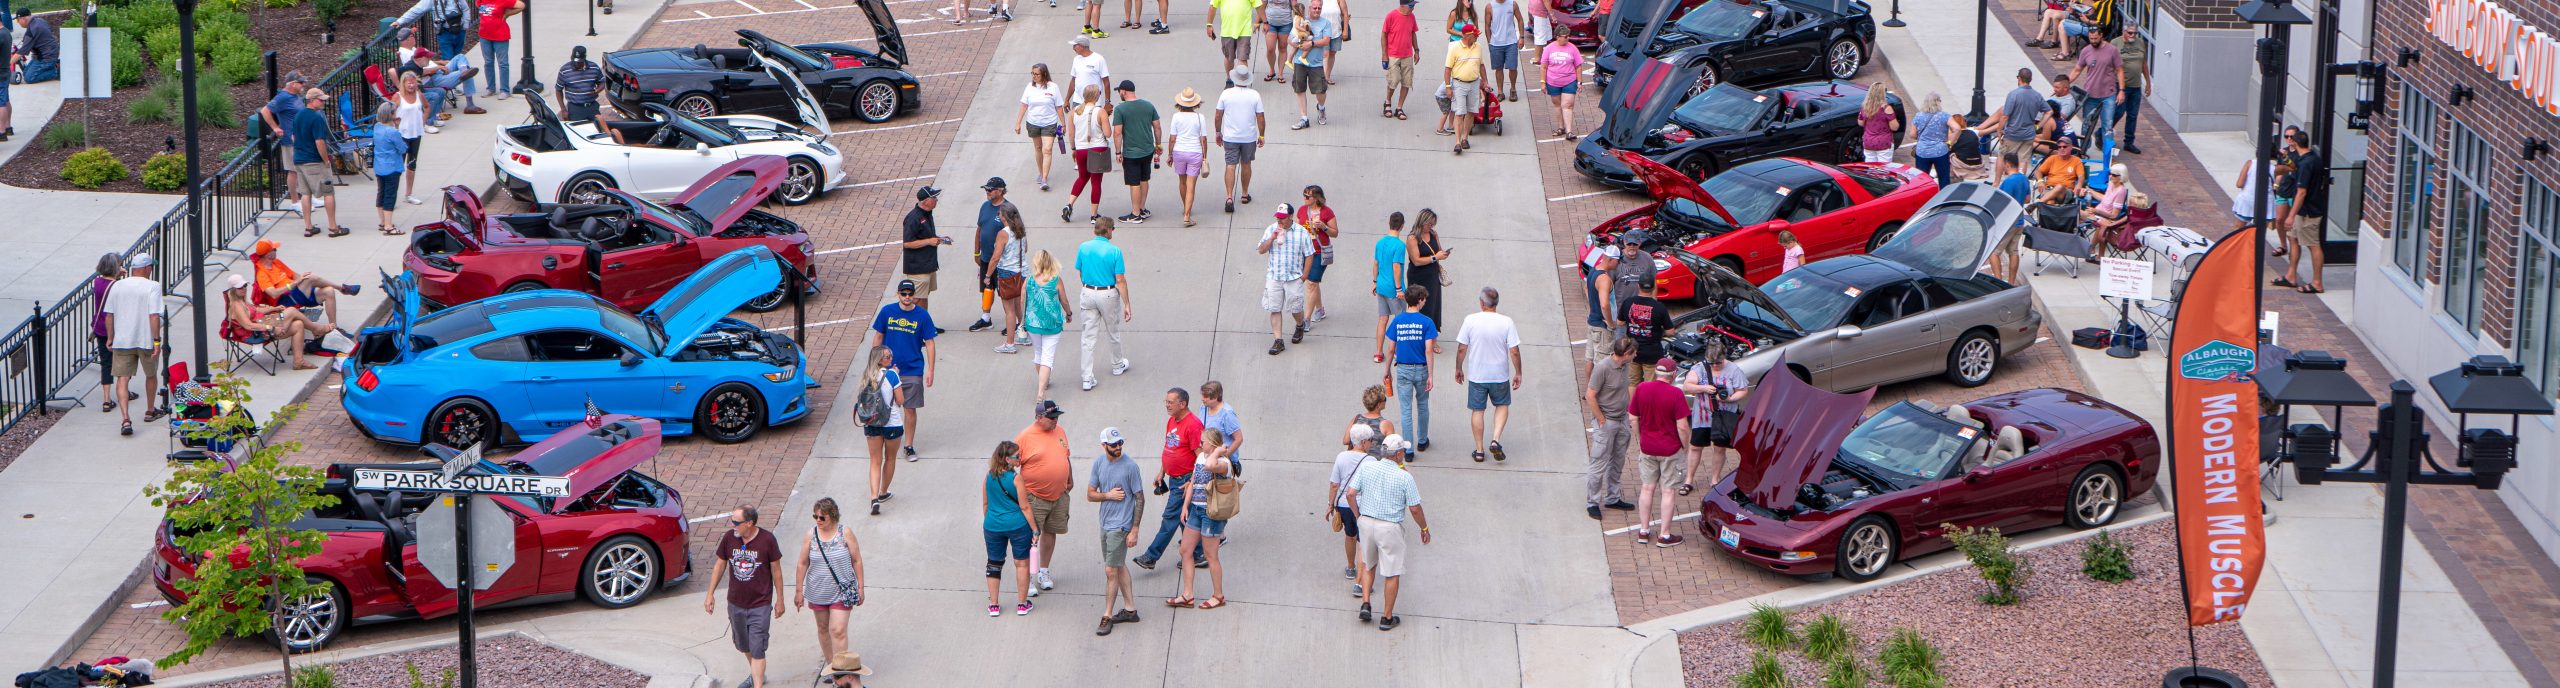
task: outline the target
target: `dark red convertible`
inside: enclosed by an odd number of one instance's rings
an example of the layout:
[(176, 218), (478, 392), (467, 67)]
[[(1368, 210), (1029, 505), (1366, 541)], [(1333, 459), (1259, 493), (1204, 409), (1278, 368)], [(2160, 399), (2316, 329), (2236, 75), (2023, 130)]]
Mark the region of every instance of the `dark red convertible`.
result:
[(1948, 548), (1943, 526), (1996, 527), (2009, 534), (2059, 524), (2085, 529), (2114, 521), (2124, 503), (2151, 489), (2161, 461), (2159, 443), (2150, 424), (2117, 406), (2077, 392), (2048, 388), (2001, 394), (1942, 409), (1920, 402), (1900, 402), (1860, 420), (1874, 389), (1851, 394), (1830, 393), (1788, 375), (1768, 375), (1749, 396), (1737, 432), (1738, 468), (1704, 497), (1700, 529), (1718, 548), (1753, 565), (1796, 576), (1834, 573), (1850, 580), (1869, 580), (1895, 561)]
[[(533, 213), (489, 215), (475, 191), (458, 185), (445, 190), (444, 220), (416, 228), (402, 266), (416, 275), (419, 292), (434, 307), (457, 305), (501, 293), (552, 288), (589, 292), (635, 313), (651, 304), (673, 286), (719, 256), (752, 245), (764, 245), (810, 277), (810, 290), (816, 289), (809, 235), (796, 223), (758, 208), (781, 185), (788, 162), (776, 156), (749, 156), (717, 168), (663, 205), (614, 189), (605, 189), (604, 203), (558, 204)], [(775, 290), (744, 305), (747, 310), (761, 313), (780, 307), (787, 295), (780, 284)]]
[[(689, 554), (681, 496), (674, 488), (632, 469), (657, 454), (662, 440), (658, 420), (611, 414), (532, 446), (502, 462), (484, 460), (476, 470), (498, 475), (566, 476), (572, 498), (491, 497), (515, 521), (515, 560), (494, 587), (474, 595), (478, 608), (538, 603), (581, 597), (610, 610), (638, 604), (653, 591), (689, 578)], [(340, 636), (351, 624), (406, 618), (436, 618), (456, 611), (455, 593), (436, 581), (417, 560), (413, 523), (434, 497), (426, 493), (360, 492), (349, 489), (348, 477), (358, 468), (432, 469), (433, 463), (385, 465), (332, 465), (322, 490), (338, 504), (300, 517), (295, 526), (325, 533), (322, 551), (300, 562), (307, 575), (328, 588), (324, 595), (286, 601), (283, 622), (271, 633), (296, 652), (316, 650)], [(174, 583), (192, 576), (204, 554), (181, 551), (171, 524), (165, 521), (157, 531), (151, 576), (160, 593), (174, 603), (186, 598)]]

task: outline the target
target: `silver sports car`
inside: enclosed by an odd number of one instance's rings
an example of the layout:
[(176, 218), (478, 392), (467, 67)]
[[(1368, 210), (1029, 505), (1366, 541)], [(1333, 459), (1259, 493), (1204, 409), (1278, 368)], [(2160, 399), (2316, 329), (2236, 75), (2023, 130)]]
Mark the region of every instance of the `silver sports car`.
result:
[(1675, 318), (1669, 349), (1675, 357), (1692, 360), (1720, 352), (1756, 381), (1782, 358), (1792, 374), (1829, 390), (1846, 391), (1939, 374), (1967, 388), (1987, 382), (2003, 358), (2033, 344), (2043, 321), (2027, 284), (2014, 285), (1979, 271), (1981, 266), (2014, 230), (2024, 206), (1989, 184), (1967, 182), (1943, 188), (1895, 237), (1869, 254), (1837, 257), (1804, 265), (1756, 287), (1715, 263), (1678, 251), (1665, 252), (1698, 274), (1697, 292), (1704, 306)]

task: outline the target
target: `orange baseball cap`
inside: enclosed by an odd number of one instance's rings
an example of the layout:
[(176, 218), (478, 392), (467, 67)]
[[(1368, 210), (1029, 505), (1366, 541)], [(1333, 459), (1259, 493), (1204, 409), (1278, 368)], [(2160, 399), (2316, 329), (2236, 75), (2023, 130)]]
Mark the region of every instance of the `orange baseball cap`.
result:
[(273, 240), (269, 239), (261, 239), (255, 243), (251, 252), (253, 256), (264, 255), (272, 253), (279, 248), (279, 244)]

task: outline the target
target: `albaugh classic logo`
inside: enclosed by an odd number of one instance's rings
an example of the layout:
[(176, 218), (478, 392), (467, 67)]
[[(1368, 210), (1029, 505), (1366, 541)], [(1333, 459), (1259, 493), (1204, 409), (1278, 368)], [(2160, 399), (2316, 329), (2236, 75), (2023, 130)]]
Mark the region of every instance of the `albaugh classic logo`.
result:
[(2256, 366), (2255, 351), (2220, 340), (2211, 340), (2181, 355), (2178, 361), (2179, 374), (2188, 379), (2212, 381), (2246, 381), (2252, 378)]

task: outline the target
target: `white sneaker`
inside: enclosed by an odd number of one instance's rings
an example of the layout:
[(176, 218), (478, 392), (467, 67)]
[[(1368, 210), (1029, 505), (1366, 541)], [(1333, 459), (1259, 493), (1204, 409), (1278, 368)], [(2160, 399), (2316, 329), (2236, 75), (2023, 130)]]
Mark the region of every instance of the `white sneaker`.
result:
[(327, 200), (320, 198), (313, 198), (310, 202), (315, 209), (326, 208), (327, 206)]
[(1081, 384), (1081, 389), (1084, 391), (1089, 391), (1095, 388), (1098, 384), (1096, 380), (1090, 379), (1084, 379)]
[(1125, 374), (1131, 367), (1129, 361), (1124, 359), (1115, 363), (1110, 373), (1115, 376), (1119, 376)]
[(993, 352), (1003, 354), (1011, 354), (1019, 352), (1017, 346), (1013, 343), (1009, 341), (994, 348)]
[(408, 204), (415, 205), (421, 205), (423, 202), (418, 198), (414, 196), (407, 196), (405, 199)]
[(433, 125), (424, 127), (424, 131), (429, 134), (436, 134), (441, 132), (441, 128)]
[(1039, 589), (1044, 590), (1054, 589), (1054, 584), (1049, 574), (1048, 569), (1036, 569), (1034, 575), (1036, 581)]

